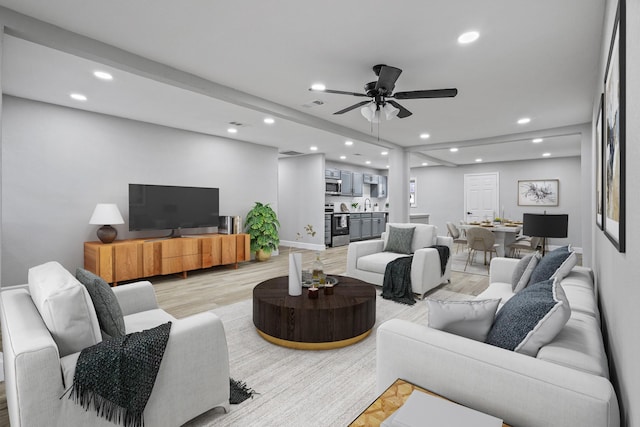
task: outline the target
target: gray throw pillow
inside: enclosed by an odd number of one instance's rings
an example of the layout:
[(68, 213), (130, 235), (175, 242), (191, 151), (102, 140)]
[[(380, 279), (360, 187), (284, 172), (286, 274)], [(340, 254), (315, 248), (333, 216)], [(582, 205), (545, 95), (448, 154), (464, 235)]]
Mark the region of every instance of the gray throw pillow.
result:
[(530, 285), (507, 301), (497, 314), (485, 342), (492, 345), (535, 357), (541, 347), (552, 341), (562, 329), (570, 317), (571, 311), (568, 301), (558, 279), (552, 279)]
[(124, 319), (121, 308), (116, 297), (111, 288), (102, 278), (86, 270), (78, 268), (76, 271), (76, 277), (86, 288), (90, 296), (94, 306), (100, 327), (109, 337), (120, 337), (126, 335)]
[(428, 318), (428, 327), (440, 330), (468, 338), (483, 342), (485, 339), (492, 325), (496, 311), (501, 299), (476, 300), (456, 301), (441, 301), (427, 298)]
[(404, 254), (412, 254), (412, 243), (415, 227), (395, 227), (389, 226), (389, 233), (384, 250), (385, 251)]
[(530, 283), (536, 283), (550, 279), (556, 271), (573, 252), (569, 252), (567, 245), (564, 247), (558, 248), (548, 253), (543, 257), (535, 268), (532, 274), (531, 273)]
[(527, 255), (520, 260), (517, 265), (512, 275), (512, 289), (515, 294), (525, 288), (528, 284), (532, 273), (539, 261), (540, 257), (537, 252), (533, 254)]

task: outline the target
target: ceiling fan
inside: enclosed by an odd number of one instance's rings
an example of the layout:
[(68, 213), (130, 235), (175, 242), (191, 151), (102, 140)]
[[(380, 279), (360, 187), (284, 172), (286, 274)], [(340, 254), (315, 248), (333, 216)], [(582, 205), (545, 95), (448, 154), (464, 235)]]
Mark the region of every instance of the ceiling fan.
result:
[(357, 108), (362, 107), (361, 112), (370, 122), (379, 122), (380, 110), (384, 111), (388, 120), (394, 117), (403, 118), (411, 116), (411, 112), (394, 100), (411, 99), (436, 98), (455, 97), (458, 92), (456, 88), (429, 90), (406, 91), (393, 93), (396, 82), (402, 72), (401, 69), (383, 64), (373, 65), (373, 72), (379, 77), (377, 81), (367, 83), (364, 87), (365, 93), (360, 93), (312, 87), (308, 90), (315, 91), (320, 91), (328, 93), (348, 95), (371, 98), (370, 100), (363, 101), (336, 112), (334, 114), (343, 114)]

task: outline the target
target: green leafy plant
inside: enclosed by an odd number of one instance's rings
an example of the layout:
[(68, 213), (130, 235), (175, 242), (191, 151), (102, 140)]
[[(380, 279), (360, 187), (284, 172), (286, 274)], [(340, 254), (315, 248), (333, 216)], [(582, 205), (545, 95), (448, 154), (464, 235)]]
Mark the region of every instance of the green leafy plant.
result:
[(246, 227), (247, 232), (250, 236), (250, 249), (253, 251), (262, 251), (269, 254), (278, 248), (280, 241), (278, 231), (280, 225), (275, 212), (269, 205), (256, 202), (254, 207), (248, 213), (246, 219)]
[(353, 203), (351, 203), (351, 205), (353, 209), (357, 209), (357, 208), (359, 204), (360, 203), (355, 202)]

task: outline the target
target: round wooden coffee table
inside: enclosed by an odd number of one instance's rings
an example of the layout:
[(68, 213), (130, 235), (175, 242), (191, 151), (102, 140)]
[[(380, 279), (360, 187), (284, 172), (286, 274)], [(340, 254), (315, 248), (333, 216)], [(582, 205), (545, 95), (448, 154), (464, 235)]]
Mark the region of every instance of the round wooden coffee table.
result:
[(376, 291), (374, 286), (353, 278), (342, 276), (335, 276), (338, 280), (338, 284), (334, 286), (334, 295), (325, 295), (321, 288), (317, 299), (309, 299), (305, 287), (301, 296), (289, 296), (288, 291), (288, 277), (284, 276), (267, 280), (257, 285), (253, 291), (253, 322), (259, 334), (266, 340), (275, 344), (291, 348), (310, 350), (332, 349), (347, 346), (362, 340), (370, 334), (375, 323)]

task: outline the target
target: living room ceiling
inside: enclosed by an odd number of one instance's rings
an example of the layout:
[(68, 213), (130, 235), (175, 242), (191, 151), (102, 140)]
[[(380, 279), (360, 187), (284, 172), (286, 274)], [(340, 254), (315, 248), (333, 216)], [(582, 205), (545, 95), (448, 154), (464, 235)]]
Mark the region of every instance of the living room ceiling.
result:
[[(6, 18), (2, 66), (3, 92), (10, 95), (271, 146), (285, 152), (311, 153), (313, 145), (329, 159), (382, 169), (389, 163), (385, 152), (398, 147), (411, 150), (411, 166), (442, 164), (449, 165), (541, 158), (544, 152), (553, 157), (580, 156), (580, 135), (574, 129), (590, 121), (599, 71), (604, 5), (600, 0), (578, 0), (518, 2), (512, 0), (428, 2), (414, 0), (392, 3), (374, 0), (303, 2), (293, 0), (220, 2), (151, 0), (98, 2), (94, 0), (59, 0), (50, 3), (33, 0), (0, 0), (1, 6), (136, 55), (170, 67), (215, 84), (224, 90), (200, 93), (172, 84), (170, 75), (146, 75), (101, 59), (99, 52), (90, 57), (32, 38), (26, 29), (13, 29), (11, 17)], [(457, 87), (456, 98), (399, 100), (414, 115), (371, 125), (357, 109), (341, 115), (332, 114), (365, 98), (308, 91), (312, 83), (321, 82), (331, 89), (362, 93), (364, 84), (377, 79), (370, 67), (382, 63), (403, 69), (394, 91)], [(463, 46), (457, 42), (458, 35), (472, 30), (480, 33), (478, 40)], [(98, 69), (112, 73), (113, 81), (100, 81), (91, 74)], [(81, 103), (68, 96), (77, 91), (89, 98)], [(271, 116), (276, 122), (268, 126), (262, 120)], [(531, 119), (526, 125), (516, 123), (525, 116)], [(227, 134), (228, 127), (237, 127), (237, 134)], [(544, 139), (539, 144), (530, 142), (539, 135)], [(10, 11), (0, 10), (0, 15), (11, 16)]]

